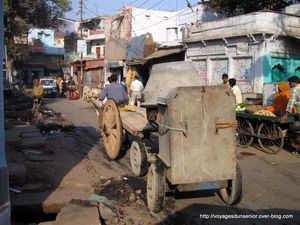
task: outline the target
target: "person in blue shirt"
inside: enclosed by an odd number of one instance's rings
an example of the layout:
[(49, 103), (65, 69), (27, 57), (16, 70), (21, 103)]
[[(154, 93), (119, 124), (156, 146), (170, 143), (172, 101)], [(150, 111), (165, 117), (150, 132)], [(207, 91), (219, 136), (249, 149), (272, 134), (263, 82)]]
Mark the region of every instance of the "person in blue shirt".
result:
[(105, 98), (114, 100), (118, 106), (123, 106), (128, 104), (129, 97), (128, 96), (123, 87), (119, 84), (117, 84), (118, 76), (115, 74), (113, 74), (109, 77), (111, 77), (111, 83), (104, 88), (101, 92), (99, 98), (100, 101), (103, 101)]

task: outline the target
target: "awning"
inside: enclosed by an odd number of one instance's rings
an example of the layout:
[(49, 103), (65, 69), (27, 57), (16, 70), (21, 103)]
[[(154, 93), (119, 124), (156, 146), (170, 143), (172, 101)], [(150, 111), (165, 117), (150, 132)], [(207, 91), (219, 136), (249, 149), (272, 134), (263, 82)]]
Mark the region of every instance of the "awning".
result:
[(175, 48), (161, 49), (154, 52), (152, 54), (145, 58), (141, 60), (134, 60), (127, 62), (127, 65), (131, 66), (138, 65), (142, 65), (151, 60), (164, 57), (175, 54), (178, 54), (184, 51), (185, 51), (185, 49), (181, 47), (179, 47)]
[(160, 58), (171, 55), (180, 53), (186, 50), (182, 48), (172, 48), (170, 49), (161, 49), (157, 51), (156, 51), (147, 57), (143, 59), (145, 60), (143, 61), (148, 61), (153, 59)]

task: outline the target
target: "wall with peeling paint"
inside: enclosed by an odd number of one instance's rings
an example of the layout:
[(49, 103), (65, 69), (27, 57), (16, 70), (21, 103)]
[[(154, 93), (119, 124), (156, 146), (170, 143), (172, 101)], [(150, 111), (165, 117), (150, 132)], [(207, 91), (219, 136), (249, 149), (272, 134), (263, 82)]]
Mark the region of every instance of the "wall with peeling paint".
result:
[(229, 77), (235, 78), (243, 93), (263, 93), (263, 87), (265, 83), (285, 81), (292, 75), (300, 75), (300, 40), (292, 37), (278, 37), (274, 41), (271, 35), (256, 34), (250, 38), (246, 36), (236, 37), (232, 37), (224, 39), (203, 41), (194, 42), (190, 43), (186, 43), (188, 47), (186, 54), (186, 61), (193, 61), (198, 72), (202, 79), (204, 79), (207, 85), (214, 85), (222, 83), (221, 77), (223, 73), (228, 73)]

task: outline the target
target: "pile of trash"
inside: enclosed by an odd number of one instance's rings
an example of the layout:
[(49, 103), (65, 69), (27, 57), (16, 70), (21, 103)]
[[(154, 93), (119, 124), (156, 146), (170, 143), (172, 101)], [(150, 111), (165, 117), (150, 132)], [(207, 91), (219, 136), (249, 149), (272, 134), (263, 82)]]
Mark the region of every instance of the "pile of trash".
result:
[(128, 204), (135, 203), (139, 205), (145, 205), (146, 199), (146, 182), (143, 178), (126, 176), (122, 176), (117, 179), (116, 178), (104, 179), (99, 182), (96, 186), (95, 190), (95, 194), (106, 197), (107, 199), (118, 202), (124, 205)]
[(5, 129), (7, 129), (16, 125), (23, 125), (30, 124), (30, 121), (32, 117), (32, 98), (29, 96), (17, 90), (11, 89), (9, 89), (4, 92), (4, 109), (5, 125)]

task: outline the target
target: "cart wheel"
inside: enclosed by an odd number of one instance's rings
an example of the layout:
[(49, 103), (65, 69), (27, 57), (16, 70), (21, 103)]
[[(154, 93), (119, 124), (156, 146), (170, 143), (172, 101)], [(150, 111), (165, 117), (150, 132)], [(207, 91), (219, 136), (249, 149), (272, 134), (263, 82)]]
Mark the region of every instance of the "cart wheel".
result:
[(225, 188), (220, 189), (220, 194), (223, 201), (229, 205), (235, 205), (239, 203), (241, 201), (242, 197), (242, 177), (241, 170), (238, 164), (237, 163), (236, 177), (235, 179), (229, 180), (228, 181), (228, 186)]
[(261, 123), (258, 129), (258, 142), (263, 151), (267, 153), (274, 154), (278, 153), (283, 147), (284, 145), (284, 135), (281, 135), (282, 131), (280, 127), (275, 124), (269, 123)]
[(136, 176), (144, 176), (147, 172), (148, 166), (146, 149), (144, 144), (139, 142), (133, 141), (131, 145), (130, 152), (130, 161), (132, 170)]
[(102, 135), (105, 148), (108, 155), (110, 159), (115, 159), (118, 157), (121, 147), (121, 133), (122, 129), (121, 122), (118, 109), (116, 103), (112, 100), (108, 100), (104, 106), (103, 115), (102, 129), (103, 129)]
[(161, 211), (163, 207), (165, 195), (165, 180), (163, 167), (157, 164), (152, 163), (149, 168), (147, 180), (147, 204), (151, 212), (152, 212), (156, 213)]
[(238, 134), (238, 138), (237, 143), (239, 147), (247, 148), (248, 147), (252, 144), (254, 137), (253, 138), (254, 132), (254, 130), (252, 125), (249, 121), (245, 120), (238, 120), (237, 131)]

